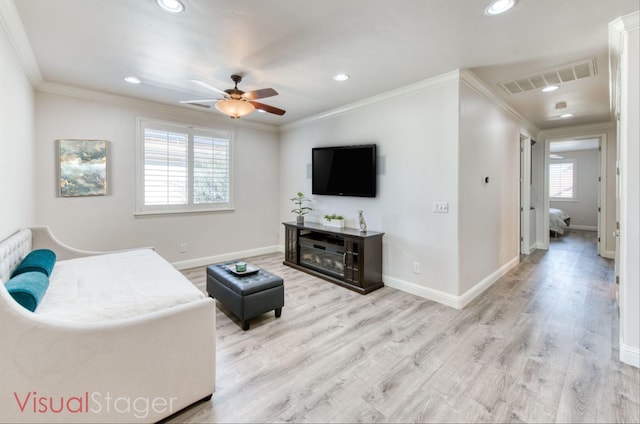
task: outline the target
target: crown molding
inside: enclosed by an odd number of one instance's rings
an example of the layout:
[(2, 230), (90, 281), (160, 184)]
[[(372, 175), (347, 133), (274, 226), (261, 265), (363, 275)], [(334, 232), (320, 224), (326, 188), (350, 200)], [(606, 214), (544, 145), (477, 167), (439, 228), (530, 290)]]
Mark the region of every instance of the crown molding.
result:
[(610, 26), (620, 32), (627, 32), (640, 29), (640, 11), (636, 11), (620, 17), (611, 22)]
[(530, 132), (529, 137), (537, 137), (541, 130), (536, 125), (529, 121), (495, 94), (495, 92), (481, 80), (469, 69), (462, 69), (460, 72), (460, 81), (480, 95), (484, 97), (516, 120)]
[(0, 0), (0, 23), (4, 30), (28, 79), (33, 87), (37, 87), (43, 82), (43, 78), (25, 30), (13, 0)]
[(531, 132), (531, 136), (536, 136), (540, 131), (534, 124), (530, 122), (508, 105), (501, 99), (474, 74), (469, 69), (459, 69), (427, 79), (417, 83), (393, 90), (352, 103), (284, 125), (279, 127), (281, 132), (285, 132), (308, 125), (312, 123), (345, 114), (364, 107), (399, 97), (409, 95), (414, 95), (421, 91), (435, 88), (454, 83), (461, 82), (499, 107), (523, 125)]
[(221, 127), (245, 128), (274, 133), (278, 133), (278, 128), (273, 125), (254, 122), (240, 119), (231, 121), (229, 118), (224, 118), (212, 113), (183, 107), (118, 95), (61, 84), (49, 82), (43, 82), (35, 90), (39, 92), (58, 95), (126, 107), (143, 109), (147, 111), (170, 114), (174, 116), (189, 117), (197, 117), (200, 119), (212, 122)]
[(416, 94), (417, 92), (459, 82), (459, 70), (455, 70), (450, 72), (403, 87), (389, 91), (383, 93), (314, 115), (283, 125), (279, 127), (281, 132), (285, 132), (308, 125), (315, 122), (346, 114), (358, 109), (392, 99), (403, 96)]
[(609, 72), (610, 112), (612, 121), (616, 119), (618, 105), (620, 93), (619, 89), (620, 69), (620, 56), (623, 50), (623, 42), (624, 34), (638, 29), (640, 26), (640, 11), (635, 11), (633, 13), (620, 17), (609, 23), (608, 31), (609, 45)]

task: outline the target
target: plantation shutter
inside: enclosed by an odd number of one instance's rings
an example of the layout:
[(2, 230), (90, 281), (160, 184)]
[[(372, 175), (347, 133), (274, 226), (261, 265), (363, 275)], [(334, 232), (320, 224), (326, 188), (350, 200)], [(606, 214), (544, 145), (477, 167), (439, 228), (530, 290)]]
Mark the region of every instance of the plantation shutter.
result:
[(186, 213), (228, 210), (233, 210), (232, 199), (232, 133), (230, 132), (150, 120), (139, 118), (138, 124), (136, 174), (137, 181), (136, 200), (136, 214)]
[(214, 137), (200, 134), (195, 134), (194, 139), (193, 156), (194, 160), (193, 167), (194, 182), (193, 191), (195, 204), (225, 203), (229, 202), (230, 180), (230, 159), (229, 150), (230, 144), (228, 139)]
[(183, 205), (188, 203), (188, 135), (184, 133), (145, 128), (144, 133), (144, 205)]
[(563, 199), (572, 199), (575, 197), (574, 176), (574, 164), (571, 160), (566, 162), (562, 162), (550, 163), (549, 168), (549, 194), (550, 198)]

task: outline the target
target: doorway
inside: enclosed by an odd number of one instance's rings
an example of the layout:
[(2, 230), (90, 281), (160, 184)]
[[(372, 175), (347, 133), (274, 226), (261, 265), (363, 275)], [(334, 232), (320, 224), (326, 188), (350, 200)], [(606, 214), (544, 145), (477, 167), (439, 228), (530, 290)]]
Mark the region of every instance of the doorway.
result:
[[(548, 139), (545, 144), (545, 188), (544, 192), (545, 206), (543, 212), (544, 220), (544, 244), (548, 249), (552, 232), (561, 237), (564, 232), (573, 230), (592, 231), (596, 233), (594, 239), (597, 245), (597, 253), (605, 258), (605, 240), (603, 234), (606, 224), (606, 134), (595, 134), (577, 137)], [(559, 221), (559, 216), (567, 225)]]

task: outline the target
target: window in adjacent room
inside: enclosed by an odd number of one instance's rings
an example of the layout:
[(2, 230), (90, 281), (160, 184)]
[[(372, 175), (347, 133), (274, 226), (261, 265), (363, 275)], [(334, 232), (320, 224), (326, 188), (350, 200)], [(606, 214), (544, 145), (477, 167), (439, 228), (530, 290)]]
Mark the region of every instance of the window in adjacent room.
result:
[(143, 119), (139, 119), (137, 172), (138, 176), (137, 207), (137, 214), (158, 213), (172, 213), (223, 210), (231, 210), (231, 133)]
[(551, 200), (576, 200), (576, 165), (574, 160), (555, 160), (550, 162), (549, 167), (549, 196)]

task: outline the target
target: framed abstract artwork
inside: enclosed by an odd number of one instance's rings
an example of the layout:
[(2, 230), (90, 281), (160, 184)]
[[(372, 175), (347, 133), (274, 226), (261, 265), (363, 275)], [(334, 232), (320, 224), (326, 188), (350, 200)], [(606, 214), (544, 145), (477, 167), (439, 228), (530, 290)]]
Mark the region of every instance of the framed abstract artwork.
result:
[(57, 139), (59, 164), (59, 196), (64, 197), (95, 196), (107, 195), (107, 140), (67, 139)]

